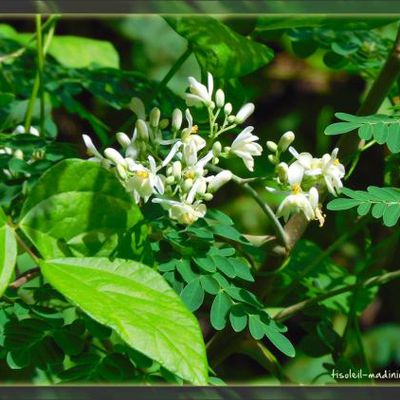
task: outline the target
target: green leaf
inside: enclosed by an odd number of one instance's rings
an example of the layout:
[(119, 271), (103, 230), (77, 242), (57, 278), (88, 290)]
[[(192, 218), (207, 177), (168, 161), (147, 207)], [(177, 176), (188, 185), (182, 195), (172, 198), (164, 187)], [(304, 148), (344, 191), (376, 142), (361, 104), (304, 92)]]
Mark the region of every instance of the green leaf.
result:
[(324, 133), (327, 135), (335, 135), (347, 133), (353, 131), (361, 126), (361, 123), (351, 122), (340, 122), (329, 125), (325, 130)]
[(396, 153), (400, 152), (400, 126), (397, 124), (392, 124), (388, 126), (387, 145), (389, 149), (392, 153)]
[(7, 288), (11, 280), (13, 275), (16, 262), (17, 254), (17, 245), (15, 237), (14, 230), (7, 224), (7, 220), (5, 214), (0, 207), (0, 298)]
[(229, 311), (232, 305), (231, 299), (225, 292), (221, 291), (217, 295), (214, 299), (211, 307), (210, 316), (211, 325), (217, 330), (221, 330), (225, 328)]
[(240, 332), (244, 330), (246, 328), (247, 324), (247, 315), (246, 311), (243, 306), (239, 304), (232, 307), (229, 317), (230, 321), (232, 327), (235, 332)]
[(101, 67), (106, 67), (119, 68), (119, 57), (117, 52), (113, 45), (109, 42), (95, 39), (75, 36), (57, 36), (52, 39), (49, 49), (49, 53), (62, 65), (68, 68), (83, 68), (96, 66)]
[(249, 266), (243, 261), (239, 259), (235, 258), (229, 258), (229, 263), (233, 266), (235, 273), (237, 277), (249, 282), (254, 282), (254, 278), (252, 274)]
[(201, 306), (204, 300), (204, 296), (205, 294), (203, 289), (200, 283), (200, 279), (198, 278), (188, 283), (182, 291), (180, 295), (183, 301), (186, 305), (190, 311), (194, 312)]
[(254, 315), (250, 314), (249, 317), (249, 330), (251, 335), (254, 339), (258, 340), (262, 339), (265, 334), (265, 326), (260, 317), (258, 314)]
[(265, 334), (267, 337), (276, 348), (289, 357), (294, 357), (296, 353), (295, 349), (291, 342), (283, 335), (276, 329), (272, 326), (268, 325), (265, 328)]
[(383, 217), (383, 221), (386, 226), (391, 227), (398, 223), (400, 216), (400, 190), (396, 188), (368, 186), (367, 191), (355, 191), (347, 188), (343, 188), (342, 192), (350, 198), (341, 198), (332, 200), (327, 206), (328, 209), (336, 211), (345, 210), (355, 207), (357, 207), (357, 211), (360, 216), (364, 216), (372, 210), (372, 216), (375, 218), (379, 218)]
[(203, 71), (212, 73), (215, 77), (232, 78), (239, 77), (250, 73), (269, 63), (273, 57), (273, 51), (268, 46), (254, 41), (235, 32), (224, 24), (213, 18), (207, 16), (191, 17), (166, 17), (167, 21), (177, 33), (187, 39)]
[[(107, 256), (117, 251), (129, 229), (133, 227), (141, 218), (140, 210), (113, 174), (96, 163), (80, 160), (69, 159), (61, 162), (48, 170), (38, 181), (32, 189), (24, 204), (21, 214), (20, 227), (45, 258), (54, 258), (68, 256), (83, 256), (96, 255)], [(132, 253), (132, 259), (136, 255)]]
[(203, 275), (200, 277), (200, 281), (203, 288), (206, 292), (210, 294), (215, 295), (219, 292), (220, 288), (220, 286), (216, 279), (211, 276), (207, 275)]
[(154, 360), (173, 373), (194, 384), (207, 384), (207, 363), (204, 343), (197, 320), (186, 308), (180, 299), (160, 275), (149, 267), (136, 262), (118, 259), (111, 261), (105, 258), (66, 258), (39, 262), (42, 272), (49, 282), (68, 299), (95, 320), (115, 330), (128, 345)]
[(49, 322), (30, 318), (19, 321), (14, 319), (7, 323), (4, 328), (4, 347), (8, 352), (7, 357), (7, 361), (10, 367), (14, 369), (20, 369), (30, 365), (34, 365), (43, 370), (48, 367), (46, 366), (59, 364), (63, 361), (64, 355), (60, 348), (56, 344), (51, 336), (53, 327)]
[(327, 204), (327, 209), (333, 211), (338, 211), (347, 210), (359, 205), (360, 201), (355, 199), (351, 199), (339, 198), (338, 199), (334, 199)]

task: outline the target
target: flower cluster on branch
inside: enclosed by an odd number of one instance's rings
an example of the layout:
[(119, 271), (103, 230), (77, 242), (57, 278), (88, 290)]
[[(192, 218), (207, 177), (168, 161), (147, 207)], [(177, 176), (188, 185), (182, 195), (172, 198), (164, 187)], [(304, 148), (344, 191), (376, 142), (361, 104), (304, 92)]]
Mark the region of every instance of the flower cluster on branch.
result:
[(189, 91), (186, 95), (187, 107), (205, 107), (208, 111), (209, 121), (207, 128), (202, 132), (194, 122), (190, 108), (182, 112), (179, 108), (173, 111), (171, 119), (162, 119), (159, 108), (154, 108), (147, 114), (143, 102), (137, 98), (132, 99), (131, 107), (138, 117), (132, 137), (119, 131), (115, 136), (122, 149), (106, 148), (102, 154), (97, 150), (89, 136), (82, 136), (92, 161), (100, 162), (105, 167), (114, 171), (127, 191), (131, 193), (137, 203), (145, 203), (151, 198), (154, 203), (159, 203), (168, 211), (170, 218), (184, 224), (191, 224), (205, 215), (207, 209), (205, 203), (213, 198), (214, 193), (232, 178), (232, 171), (224, 170), (215, 175), (210, 174), (206, 164), (217, 165), (221, 158), (236, 157), (240, 158), (251, 172), (254, 168), (254, 157), (262, 154), (262, 147), (257, 143), (259, 139), (253, 132), (254, 128), (250, 126), (246, 127), (240, 132), (229, 146), (223, 147), (219, 139), (221, 135), (244, 123), (254, 111), (254, 104), (248, 103), (242, 106), (237, 113), (233, 113), (232, 104), (225, 101), (225, 93), (220, 89), (214, 91), (214, 81), (212, 75), (208, 73), (208, 85), (204, 85), (192, 77), (189, 78)]

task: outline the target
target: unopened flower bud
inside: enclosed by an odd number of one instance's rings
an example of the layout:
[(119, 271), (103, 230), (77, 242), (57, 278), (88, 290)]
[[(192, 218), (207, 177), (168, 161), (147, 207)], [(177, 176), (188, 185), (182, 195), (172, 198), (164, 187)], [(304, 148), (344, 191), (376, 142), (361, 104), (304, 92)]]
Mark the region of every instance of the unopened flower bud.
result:
[(146, 143), (149, 139), (149, 134), (147, 126), (144, 120), (138, 119), (136, 123), (136, 128), (138, 133), (138, 137), (143, 141), (146, 141)]
[(182, 165), (180, 161), (175, 161), (172, 165), (172, 173), (175, 178), (180, 178), (182, 171)]
[(213, 157), (211, 162), (212, 162), (213, 165), (217, 165), (219, 162), (219, 158), (217, 157)]
[(279, 177), (280, 182), (283, 182), (282, 183), (287, 181), (288, 171), (288, 165), (284, 162), (282, 162), (278, 164), (277, 169), (278, 179)]
[(232, 112), (232, 104), (230, 103), (226, 103), (224, 107), (224, 111), (225, 115), (230, 115)]
[(223, 91), (224, 90), (218, 89), (215, 95), (216, 105), (218, 108), (222, 108), (224, 106), (225, 100), (225, 95)]
[(23, 160), (24, 156), (24, 154), (22, 150), (18, 149), (14, 151), (14, 157), (18, 159)]
[(154, 127), (154, 128), (158, 127), (160, 121), (160, 117), (161, 115), (160, 110), (156, 107), (151, 110), (149, 117), (150, 126)]
[(237, 114), (235, 119), (238, 124), (240, 124), (246, 121), (254, 111), (255, 109), (255, 107), (253, 103), (248, 103), (244, 105), (243, 105)]
[(165, 182), (168, 186), (169, 185), (173, 184), (175, 180), (174, 176), (170, 175), (172, 176), (168, 176), (165, 180)]
[(116, 135), (116, 138), (119, 144), (124, 148), (128, 147), (131, 143), (131, 142), (130, 138), (126, 134), (122, 132), (118, 132)]
[(266, 144), (267, 148), (272, 152), (276, 152), (278, 148), (277, 144), (275, 142), (271, 141), (267, 141)]
[(128, 177), (126, 170), (123, 165), (119, 164), (117, 164), (116, 168), (119, 176), (122, 180), (126, 180)]
[(132, 98), (129, 104), (129, 108), (136, 114), (138, 118), (142, 119), (146, 119), (145, 110), (144, 104), (140, 98), (135, 97), (133, 98)]
[(281, 137), (278, 143), (278, 147), (281, 152), (285, 152), (294, 140), (295, 138), (295, 134), (291, 131), (289, 131), (284, 134)]
[(206, 193), (207, 189), (207, 184), (205, 180), (202, 180), (200, 184), (198, 186), (196, 193), (200, 195), (204, 195)]
[(210, 193), (205, 193), (203, 197), (205, 201), (210, 201), (212, 200), (214, 196)]
[(172, 121), (171, 126), (172, 124), (172, 130), (176, 131), (180, 129), (182, 124), (182, 118), (183, 120), (182, 111), (179, 109), (174, 109), (173, 113), (172, 114)]
[(208, 186), (208, 188), (209, 192), (213, 193), (220, 189), (221, 187), (232, 179), (232, 175), (231, 171), (227, 170), (226, 170), (219, 172), (211, 181)]
[(126, 165), (126, 161), (118, 151), (112, 148), (106, 148), (104, 152), (105, 157), (112, 162), (117, 165), (120, 164), (124, 166)]
[(165, 118), (161, 120), (159, 124), (160, 129), (165, 129), (167, 128), (169, 124), (169, 120)]
[(227, 119), (229, 123), (230, 122), (231, 123), (236, 121), (236, 117), (233, 115), (229, 115)]
[(217, 157), (221, 154), (222, 148), (222, 146), (220, 142), (218, 141), (214, 143), (212, 147), (212, 151), (214, 156)]
[(193, 185), (193, 179), (188, 178), (187, 180), (186, 178), (183, 184), (183, 190), (187, 192), (188, 191), (190, 190)]
[(269, 156), (268, 154), (268, 160), (273, 164), (277, 164), (279, 162), (278, 158), (274, 155), (270, 154)]

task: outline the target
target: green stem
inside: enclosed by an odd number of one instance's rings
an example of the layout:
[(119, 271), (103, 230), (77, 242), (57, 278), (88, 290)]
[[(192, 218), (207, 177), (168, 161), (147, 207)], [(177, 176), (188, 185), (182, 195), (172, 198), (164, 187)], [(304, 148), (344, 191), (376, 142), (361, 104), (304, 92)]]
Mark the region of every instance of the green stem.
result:
[[(286, 247), (287, 241), (287, 237), (283, 227), (280, 223), (278, 219), (273, 211), (263, 199), (262, 200), (257, 191), (250, 185), (247, 180), (233, 174), (232, 179), (235, 183), (239, 185), (254, 199), (272, 223), (274, 229), (277, 236), (282, 244)], [(220, 172), (224, 170), (223, 169), (208, 163), (207, 168), (216, 172)]]
[(40, 14), (36, 16), (36, 20), (37, 42), (37, 62), (39, 82), (40, 110), (40, 127), (39, 131), (42, 137), (44, 134), (44, 130), (45, 108), (45, 103), (44, 80), (44, 58), (43, 49), (42, 26), (42, 18)]
[(163, 90), (176, 73), (181, 67), (184, 63), (189, 57), (192, 53), (192, 49), (190, 45), (189, 45), (185, 52), (181, 55), (171, 68), (169, 71), (161, 81), (152, 95), (152, 100)]
[[(29, 100), (24, 124), (25, 132), (29, 132), (31, 126), (34, 106), (40, 88), (41, 91), (41, 97), (40, 120), (42, 126), (44, 118), (42, 115), (44, 116), (44, 87), (42, 83), (43, 77), (43, 71), (45, 56), (49, 47), (52, 38), (54, 34), (55, 26), (58, 16), (50, 17), (43, 26), (41, 23), (41, 15), (36, 15), (37, 31), (35, 35), (37, 38), (38, 45), (37, 46), (38, 52), (37, 56), (38, 70), (36, 74), (31, 96)], [(44, 43), (42, 33), (45, 27), (50, 26), (49, 32)], [(40, 136), (44, 135), (43, 129), (40, 129)], [(40, 45), (38, 44), (40, 39)], [(41, 51), (38, 51), (40, 47)]]
[(15, 235), (18, 243), (25, 252), (29, 254), (32, 259), (37, 263), (39, 261), (39, 257), (30, 249), (29, 245), (25, 243), (25, 242), (17, 232), (15, 232)]
[[(157, 96), (166, 86), (175, 74), (189, 57), (192, 53), (192, 49), (190, 45), (186, 50), (173, 65), (169, 71), (161, 81), (151, 95), (149, 102), (150, 104)], [(124, 131), (128, 128), (134, 123), (136, 119), (136, 115), (132, 115), (121, 127), (119, 130)]]

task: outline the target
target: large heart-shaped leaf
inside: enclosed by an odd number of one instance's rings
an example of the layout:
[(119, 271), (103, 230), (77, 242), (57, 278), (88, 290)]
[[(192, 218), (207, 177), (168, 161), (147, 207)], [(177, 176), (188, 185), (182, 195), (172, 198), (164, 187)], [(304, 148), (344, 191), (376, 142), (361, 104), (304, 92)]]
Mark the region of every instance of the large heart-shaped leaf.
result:
[(14, 231), (7, 223), (7, 219), (4, 213), (0, 207), (0, 297), (2, 296), (8, 285), (12, 277), (16, 261), (17, 251), (17, 246)]
[[(20, 227), (38, 249), (44, 258), (55, 258), (69, 256), (89, 256), (98, 255), (107, 256), (114, 253), (129, 241), (125, 240), (128, 232), (141, 218), (141, 214), (131, 197), (124, 189), (115, 176), (100, 165), (92, 162), (70, 159), (59, 163), (47, 171), (39, 180), (30, 193), (23, 207), (21, 214)], [(128, 257), (130, 253), (124, 250), (124, 257)]]
[(105, 258), (66, 258), (39, 262), (42, 272), (47, 280), (67, 298), (97, 321), (114, 329), (127, 344), (149, 357), (185, 380), (195, 384), (207, 384), (207, 365), (205, 348), (198, 322), (184, 305), (178, 296), (158, 273), (146, 266), (136, 262), (118, 259), (111, 261)]
[(166, 18), (167, 22), (171, 25), (176, 32), (188, 40), (203, 71), (211, 72), (215, 77), (226, 78), (233, 78), (242, 76), (250, 73), (258, 69), (271, 61), (273, 57), (273, 51), (267, 46), (252, 40), (235, 32), (224, 24), (213, 18), (206, 16), (199, 17), (170, 17)]

